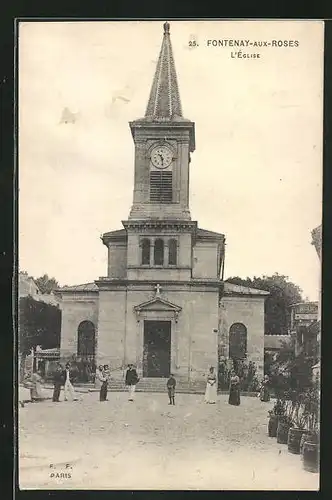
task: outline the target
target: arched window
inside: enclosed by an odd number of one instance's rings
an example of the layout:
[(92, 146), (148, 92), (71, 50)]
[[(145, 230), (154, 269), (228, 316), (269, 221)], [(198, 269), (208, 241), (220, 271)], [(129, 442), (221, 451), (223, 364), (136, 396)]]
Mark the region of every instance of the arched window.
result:
[(77, 352), (78, 356), (86, 357), (88, 356), (90, 357), (95, 355), (95, 328), (94, 324), (90, 321), (84, 321), (79, 324), (78, 329), (78, 335)]
[(149, 265), (150, 263), (150, 240), (148, 239), (144, 239), (142, 242), (142, 265)]
[(246, 358), (247, 350), (247, 329), (245, 325), (241, 323), (235, 323), (231, 325), (229, 332), (229, 358), (233, 359), (238, 360)]
[(164, 241), (161, 239), (157, 239), (155, 240), (154, 251), (154, 264), (157, 265), (163, 265), (164, 261)]
[(177, 241), (173, 239), (169, 240), (169, 265), (177, 265)]

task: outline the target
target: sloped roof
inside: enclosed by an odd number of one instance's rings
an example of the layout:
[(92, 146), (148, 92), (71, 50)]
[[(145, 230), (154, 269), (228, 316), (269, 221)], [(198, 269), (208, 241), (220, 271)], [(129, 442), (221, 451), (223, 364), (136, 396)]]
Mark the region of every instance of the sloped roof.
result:
[(121, 230), (116, 230), (108, 232), (103, 234), (103, 237), (118, 236), (126, 236), (127, 234), (126, 230), (124, 229), (119, 229)]
[(264, 348), (267, 349), (279, 349), (283, 347), (284, 343), (288, 344), (291, 348), (291, 336), (289, 335), (264, 335)]
[(33, 278), (22, 272), (20, 272), (19, 275), (19, 295), (22, 297), (29, 295), (34, 296), (41, 293), (38, 286), (35, 282)]
[(267, 291), (258, 289), (230, 283), (226, 282), (224, 282), (224, 293), (227, 295), (243, 295), (262, 296), (267, 296), (271, 294)]
[(125, 241), (127, 237), (127, 233), (126, 229), (119, 229), (121, 230), (116, 230), (105, 233), (101, 236), (101, 239), (104, 245), (108, 246), (109, 241)]
[(47, 303), (48, 304), (57, 306), (59, 304), (58, 299), (54, 293), (55, 292), (52, 292), (48, 294), (39, 294), (34, 297), (35, 299), (36, 300)]
[(78, 292), (82, 291), (83, 292), (98, 291), (98, 289), (97, 285), (93, 282), (94, 283), (88, 283), (77, 285), (63, 287), (57, 290), (57, 292)]
[(303, 305), (313, 305), (318, 307), (318, 301), (304, 301), (302, 302), (294, 303), (289, 306), (289, 307), (293, 307)]
[(197, 236), (200, 237), (200, 236), (203, 237), (224, 238), (224, 234), (200, 228), (197, 228)]

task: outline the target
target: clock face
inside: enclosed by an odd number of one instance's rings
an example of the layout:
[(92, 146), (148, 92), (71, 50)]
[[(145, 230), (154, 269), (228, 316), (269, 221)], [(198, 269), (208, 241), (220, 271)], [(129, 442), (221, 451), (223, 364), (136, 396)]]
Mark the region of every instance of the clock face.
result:
[(156, 168), (163, 169), (168, 167), (171, 163), (173, 159), (173, 154), (171, 150), (166, 146), (161, 146), (154, 148), (151, 155), (151, 159), (152, 163)]

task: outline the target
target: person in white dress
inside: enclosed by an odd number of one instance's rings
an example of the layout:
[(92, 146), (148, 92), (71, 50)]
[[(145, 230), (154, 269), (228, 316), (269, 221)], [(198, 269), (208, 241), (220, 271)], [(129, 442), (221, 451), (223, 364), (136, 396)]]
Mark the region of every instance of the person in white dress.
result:
[(214, 404), (216, 403), (217, 395), (217, 379), (214, 367), (210, 367), (207, 379), (206, 389), (204, 401), (208, 404)]
[(64, 400), (67, 401), (68, 399), (68, 394), (70, 394), (71, 399), (75, 401), (77, 401), (77, 399), (74, 388), (71, 382), (71, 378), (70, 365), (71, 364), (67, 363), (65, 369), (65, 375), (64, 394)]

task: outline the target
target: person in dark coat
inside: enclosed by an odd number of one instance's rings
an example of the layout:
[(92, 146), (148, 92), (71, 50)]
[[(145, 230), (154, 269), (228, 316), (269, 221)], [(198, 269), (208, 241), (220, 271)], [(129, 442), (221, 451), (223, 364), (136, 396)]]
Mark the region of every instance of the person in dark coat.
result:
[(53, 378), (54, 386), (52, 402), (59, 402), (59, 400), (61, 389), (65, 382), (64, 371), (60, 363), (57, 363), (56, 369)]
[(102, 383), (100, 391), (100, 401), (107, 401), (108, 384), (110, 377), (110, 372), (109, 367), (108, 365), (104, 365), (102, 372)]
[(173, 374), (170, 374), (170, 376), (167, 382), (167, 387), (169, 400), (169, 404), (171, 405), (175, 405), (175, 393), (176, 381)]
[(233, 370), (231, 374), (230, 382), (229, 397), (228, 403), (231, 405), (236, 405), (236, 406), (240, 405), (240, 380), (235, 371)]
[(136, 387), (136, 383), (137, 384), (139, 380), (136, 369), (135, 369), (133, 364), (129, 364), (127, 370), (125, 379), (125, 383), (128, 388), (129, 396), (128, 400), (130, 401), (134, 401), (134, 395)]

